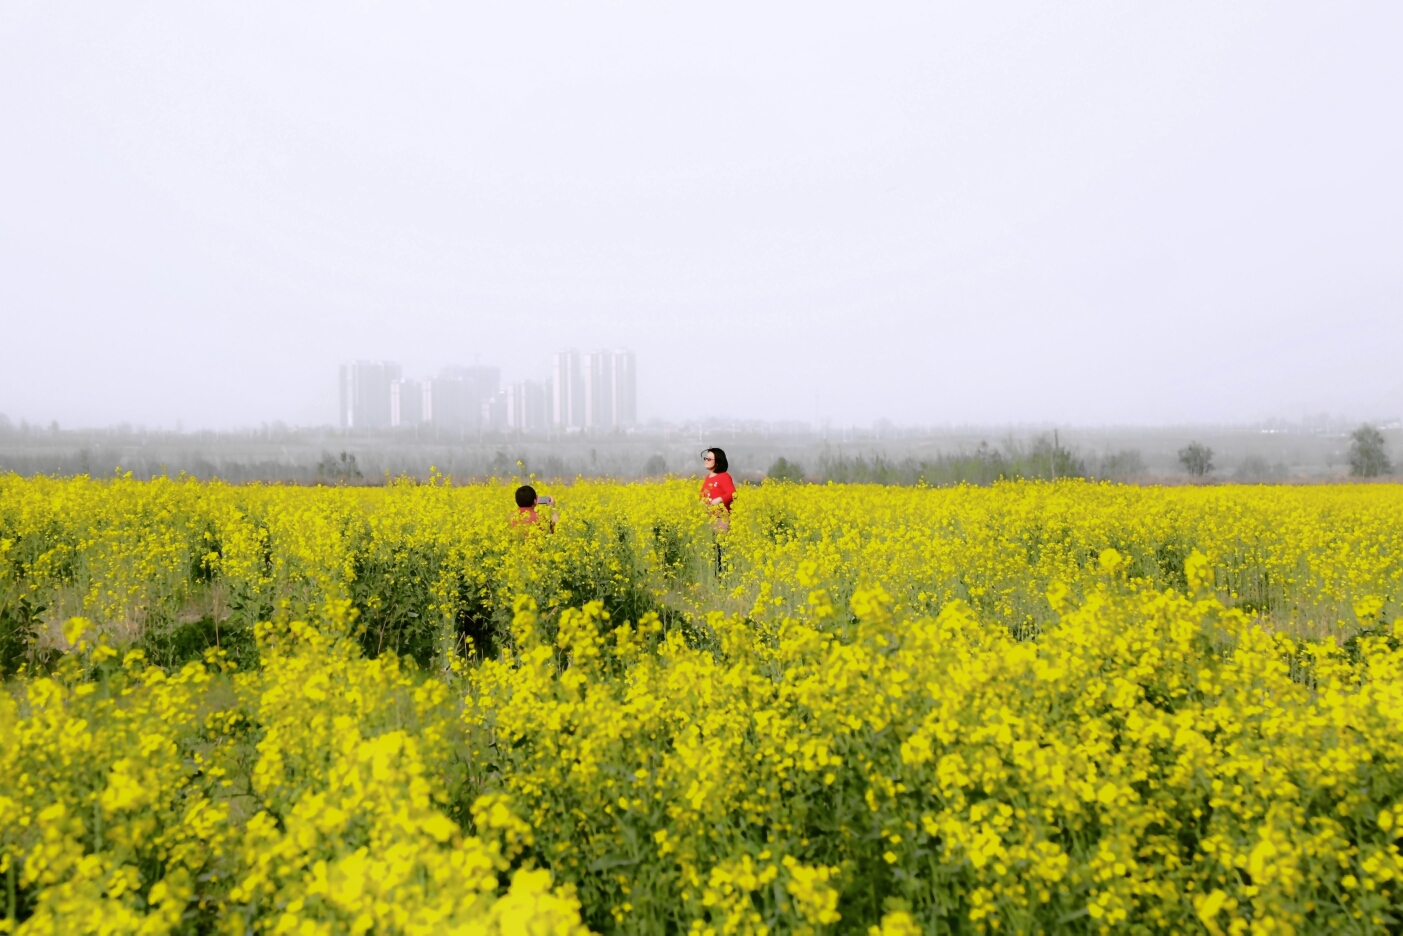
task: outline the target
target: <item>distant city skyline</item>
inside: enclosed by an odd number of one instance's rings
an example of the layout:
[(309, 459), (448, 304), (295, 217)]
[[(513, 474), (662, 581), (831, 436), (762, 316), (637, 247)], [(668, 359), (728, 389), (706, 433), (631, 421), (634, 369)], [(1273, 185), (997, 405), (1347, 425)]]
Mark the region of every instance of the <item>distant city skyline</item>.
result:
[(551, 374), (543, 380), (525, 379), (502, 385), (501, 368), (491, 365), (445, 365), (436, 377), (405, 378), (403, 366), (396, 361), (363, 359), (344, 363), (339, 368), (339, 426), (344, 430), (384, 430), (422, 426), (463, 431), (511, 431), (521, 433), (584, 432), (594, 433), (633, 429), (638, 423), (635, 354), (625, 347), (587, 352), (570, 350), (553, 353)]

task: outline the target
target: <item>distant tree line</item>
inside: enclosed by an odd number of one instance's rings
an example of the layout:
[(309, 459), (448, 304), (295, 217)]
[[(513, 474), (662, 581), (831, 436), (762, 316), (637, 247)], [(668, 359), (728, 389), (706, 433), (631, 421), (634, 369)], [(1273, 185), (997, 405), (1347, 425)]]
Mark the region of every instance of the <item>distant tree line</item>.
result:
[(861, 483), (895, 485), (953, 486), (958, 484), (989, 485), (1001, 480), (1082, 478), (1124, 481), (1144, 475), (1147, 469), (1139, 450), (1127, 449), (1088, 458), (1062, 445), (1058, 436), (1039, 438), (1027, 447), (1010, 442), (1001, 448), (993, 448), (985, 441), (972, 451), (938, 454), (934, 458), (920, 459), (913, 457), (893, 459), (881, 454), (847, 456), (826, 454), (820, 456), (815, 472), (811, 475), (800, 465), (783, 457), (778, 458), (767, 472), (767, 479), (778, 482), (801, 483), (811, 479), (819, 483)]
[[(774, 461), (766, 474), (768, 480), (781, 483), (827, 482), (902, 485), (952, 486), (960, 484), (987, 485), (1002, 480), (1056, 480), (1062, 478), (1125, 481), (1146, 475), (1147, 468), (1139, 450), (1129, 449), (1087, 458), (1061, 445), (1057, 436), (1039, 438), (1028, 448), (1011, 443), (998, 450), (983, 442), (973, 451), (941, 454), (932, 459), (891, 459), (881, 454), (846, 456), (821, 455), (814, 473), (806, 472), (803, 466), (782, 456)], [(1348, 459), (1351, 477), (1371, 478), (1389, 475), (1395, 469), (1387, 454), (1383, 434), (1373, 425), (1363, 424), (1352, 433)], [(1193, 440), (1177, 452), (1183, 470), (1196, 481), (1206, 480), (1215, 470), (1213, 448)], [(1261, 456), (1248, 455), (1234, 474), (1234, 481), (1259, 482), (1285, 479), (1288, 474), (1285, 464), (1270, 465)]]
[[(1392, 474), (1393, 467), (1387, 454), (1383, 435), (1377, 427), (1365, 422), (1352, 432), (1348, 460), (1351, 477), (1372, 478)], [(1206, 478), (1214, 469), (1212, 449), (1194, 440), (1178, 452), (1179, 461), (1190, 476), (1200, 480)], [(1267, 472), (1263, 459), (1250, 457), (1239, 472), (1239, 480), (1265, 480)]]
[[(339, 433), (294, 432), (275, 426), (264, 431), (243, 433), (145, 433), (125, 428), (60, 432), (57, 426), (15, 425), (0, 416), (0, 472), (105, 477), (120, 469), (141, 478), (165, 475), (240, 482), (281, 481), (294, 483), (376, 485), (401, 476), (426, 477), (433, 468), (459, 479), (528, 477), (563, 479), (578, 477), (650, 478), (696, 474), (701, 468), (693, 443), (647, 439), (618, 442), (576, 440), (570, 443), (405, 444), (347, 437)], [(826, 442), (797, 459), (793, 450), (778, 458), (776, 439), (718, 440), (732, 448), (733, 473), (754, 480), (768, 462), (767, 478), (772, 482), (864, 483), (943, 486), (963, 484), (987, 485), (1003, 479), (1055, 479), (1075, 477), (1131, 482), (1150, 473), (1139, 448), (1087, 453), (1061, 444), (1057, 432), (1024, 443), (1013, 439), (925, 456), (918, 444), (896, 454), (832, 450)], [(1192, 480), (1204, 482), (1221, 478), (1243, 483), (1280, 482), (1292, 473), (1286, 464), (1247, 453), (1234, 468), (1219, 468), (1220, 454), (1195, 439), (1178, 451), (1180, 470)], [(1347, 454), (1334, 447), (1333, 466), (1345, 455), (1351, 476), (1363, 479), (1392, 475), (1399, 462), (1391, 460), (1384, 434), (1374, 425), (1362, 424), (1350, 434)]]

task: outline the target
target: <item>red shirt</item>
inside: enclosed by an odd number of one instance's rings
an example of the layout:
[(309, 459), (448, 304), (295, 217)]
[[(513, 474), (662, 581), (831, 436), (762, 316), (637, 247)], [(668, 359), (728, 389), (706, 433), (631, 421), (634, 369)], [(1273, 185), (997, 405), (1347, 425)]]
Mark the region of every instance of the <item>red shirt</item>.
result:
[(735, 487), (731, 476), (726, 471), (708, 476), (701, 487), (700, 498), (709, 505), (714, 498), (720, 498), (727, 511), (730, 511), (735, 491)]
[(517, 512), (512, 521), (512, 526), (528, 526), (537, 524), (539, 519), (535, 509), (532, 507), (518, 507)]

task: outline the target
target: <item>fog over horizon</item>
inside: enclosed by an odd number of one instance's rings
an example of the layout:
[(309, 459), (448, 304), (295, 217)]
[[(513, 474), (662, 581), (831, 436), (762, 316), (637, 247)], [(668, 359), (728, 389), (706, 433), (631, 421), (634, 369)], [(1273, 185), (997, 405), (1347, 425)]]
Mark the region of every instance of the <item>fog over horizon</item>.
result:
[(45, 4), (23, 0), (0, 6), (0, 412), (16, 422), (199, 428), (336, 423), (337, 365), (353, 359), (392, 359), (416, 377), (459, 363), (500, 365), (506, 380), (545, 378), (555, 350), (627, 347), (637, 354), (639, 420), (729, 419), (915, 425), (1231, 423), (1328, 413), (1369, 420), (1403, 416), (1403, 4), (958, 5), (582, 6)]

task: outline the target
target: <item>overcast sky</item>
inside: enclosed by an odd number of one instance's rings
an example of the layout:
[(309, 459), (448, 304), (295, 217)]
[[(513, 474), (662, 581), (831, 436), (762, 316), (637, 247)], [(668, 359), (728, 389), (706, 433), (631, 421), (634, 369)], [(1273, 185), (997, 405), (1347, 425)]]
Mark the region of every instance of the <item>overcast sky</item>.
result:
[(499, 363), (508, 378), (544, 378), (555, 349), (629, 346), (637, 351), (641, 416), (830, 419), (840, 423), (1142, 423), (1235, 421), (1324, 411), (1375, 418), (1403, 413), (1403, 4), (1176, 3), (974, 4), (538, 4), (274, 3), (72, 4), (3, 0), (0, 7), (0, 409), (15, 421), (208, 427), (335, 421), (336, 364), (355, 357), (397, 360), (414, 376), (454, 363)]

